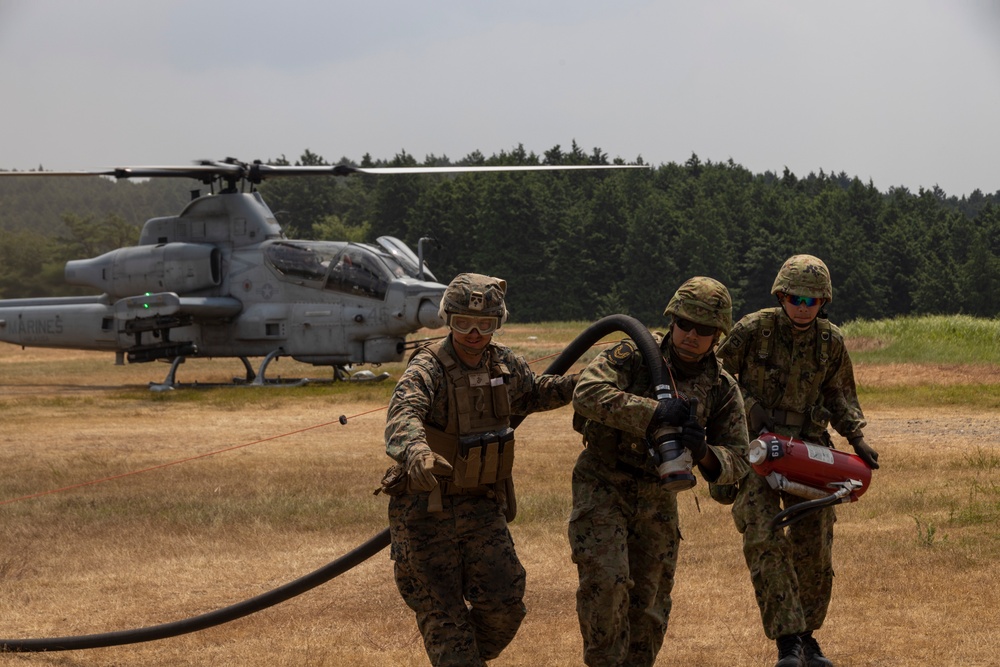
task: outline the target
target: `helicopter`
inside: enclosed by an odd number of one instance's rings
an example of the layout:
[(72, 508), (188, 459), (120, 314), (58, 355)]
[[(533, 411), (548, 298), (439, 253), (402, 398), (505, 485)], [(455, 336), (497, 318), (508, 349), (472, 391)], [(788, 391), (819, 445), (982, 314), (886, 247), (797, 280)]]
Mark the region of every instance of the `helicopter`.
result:
[[(67, 261), (64, 273), (67, 284), (100, 290), (101, 295), (12, 299), (0, 300), (0, 341), (27, 347), (45, 347), (114, 352), (116, 364), (168, 361), (171, 366), (163, 383), (149, 383), (153, 390), (176, 388), (178, 366), (189, 358), (238, 358), (243, 362), (246, 383), (253, 385), (277, 384), (266, 377), (267, 365), (281, 357), (333, 369), (333, 380), (385, 379), (366, 371), (350, 375), (353, 366), (401, 361), (408, 346), (406, 336), (423, 328), (434, 329), (446, 324), (437, 310), (445, 287), (424, 264), (423, 243), (435, 241), (427, 236), (419, 240), (417, 253), (396, 237), (383, 236), (370, 243), (288, 239), (256, 187), (268, 178), (299, 176), (348, 176), (355, 173), (380, 175), (639, 168), (645, 165), (564, 165), (404, 167), (304, 166), (276, 165), (227, 158), (219, 161), (201, 160), (187, 166), (145, 166), (76, 171), (0, 172), (0, 176), (151, 178), (193, 178), (212, 188), (207, 195), (198, 191), (178, 215), (146, 220), (137, 246), (119, 248), (93, 258)], [(256, 371), (248, 359), (264, 357)]]

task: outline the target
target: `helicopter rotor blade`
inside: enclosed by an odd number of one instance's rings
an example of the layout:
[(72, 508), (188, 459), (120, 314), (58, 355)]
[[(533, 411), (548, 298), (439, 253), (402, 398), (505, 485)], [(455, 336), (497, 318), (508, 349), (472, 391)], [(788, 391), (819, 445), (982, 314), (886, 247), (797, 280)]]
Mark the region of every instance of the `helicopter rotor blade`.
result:
[(68, 176), (111, 176), (118, 179), (166, 177), (189, 178), (204, 180), (218, 177), (239, 179), (245, 177), (247, 172), (246, 166), (240, 164), (212, 163), (187, 166), (137, 166), (90, 170), (62, 171), (0, 171), (0, 176), (12, 176), (16, 177), (27, 176), (63, 177)]
[(384, 167), (376, 167), (366, 168), (347, 165), (321, 166), (277, 166), (261, 164), (254, 164), (250, 171), (258, 173), (261, 180), (271, 177), (328, 174), (336, 176), (345, 176), (355, 173), (379, 175), (426, 174), (494, 172), (555, 171), (578, 170), (634, 169), (651, 169), (649, 165), (526, 165), (504, 166), (464, 166), (460, 165), (448, 166)]
[(392, 167), (370, 168), (353, 168), (356, 172), (372, 174), (407, 174), (501, 172), (548, 171), (583, 170), (628, 169), (651, 169), (649, 165), (516, 165), (514, 166), (456, 166), (434, 167)]
[(41, 176), (50, 177), (54, 176), (63, 177), (68, 177), (85, 176), (89, 177), (98, 176), (116, 176), (116, 169), (106, 169), (104, 170), (86, 170), (64, 171), (0, 171), (0, 177), (26, 177)]
[(225, 161), (201, 160), (188, 166), (155, 165), (122, 167), (94, 170), (62, 171), (0, 171), (0, 176), (111, 176), (117, 179), (170, 177), (179, 178), (192, 178), (208, 183), (218, 178), (233, 182), (244, 179), (256, 185), (271, 177), (317, 175), (347, 176), (356, 173), (376, 175), (453, 174), (470, 173), (630, 169), (651, 169), (651, 165), (562, 165), (462, 166), (358, 167), (346, 165), (312, 166), (270, 165), (257, 161), (247, 164), (228, 157)]

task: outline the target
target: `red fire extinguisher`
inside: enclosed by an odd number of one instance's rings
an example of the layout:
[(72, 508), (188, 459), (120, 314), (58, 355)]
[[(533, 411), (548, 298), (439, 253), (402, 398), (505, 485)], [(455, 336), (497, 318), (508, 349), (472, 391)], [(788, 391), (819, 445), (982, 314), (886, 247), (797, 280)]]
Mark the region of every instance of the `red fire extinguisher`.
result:
[(748, 456), (754, 471), (767, 479), (770, 487), (807, 499), (807, 502), (791, 506), (776, 516), (772, 523), (774, 528), (781, 528), (820, 508), (841, 503), (857, 501), (870, 486), (872, 470), (858, 456), (813, 443), (769, 432), (763, 432), (750, 443)]

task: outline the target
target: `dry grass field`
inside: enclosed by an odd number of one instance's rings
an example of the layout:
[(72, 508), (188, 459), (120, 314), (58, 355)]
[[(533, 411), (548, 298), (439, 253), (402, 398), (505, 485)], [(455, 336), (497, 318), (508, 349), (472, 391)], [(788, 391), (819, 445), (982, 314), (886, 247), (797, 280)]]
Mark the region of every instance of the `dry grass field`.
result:
[[(315, 385), (293, 388), (190, 388), (161, 393), (148, 391), (146, 382), (163, 380), (165, 364), (114, 367), (111, 355), (24, 349), (0, 344), (0, 639), (47, 638), (124, 630), (185, 619), (253, 597), (318, 569), (385, 528), (385, 498), (371, 494), (388, 463), (380, 440), (391, 382), (378, 385)], [(868, 439), (880, 452), (883, 465), (861, 502), (838, 508), (835, 597), (819, 640), (838, 666), (1000, 665), (997, 564), (1000, 553), (1000, 407), (932, 408), (874, 400), (866, 406)], [(336, 579), (278, 606), (204, 631), (141, 644), (63, 652), (0, 655), (1, 666), (368, 666), (428, 664), (412, 616), (397, 595), (386, 550)], [(494, 664), (500, 667), (582, 664), (575, 611), (576, 576), (565, 533), (570, 504), (569, 474), (580, 445), (567, 408), (529, 417), (519, 429), (518, 480), (520, 515), (511, 528), (528, 575), (526, 621), (511, 647)], [(774, 665), (774, 646), (764, 638), (729, 508), (714, 503), (703, 482), (679, 499), (684, 536), (670, 628), (657, 665), (732, 667)], [(1000, 383), (998, 368), (974, 366), (857, 365), (861, 389), (941, 384)], [(241, 366), (232, 360), (204, 360), (183, 365), (178, 379), (208, 384), (239, 375)], [(562, 347), (528, 326), (513, 325), (504, 340), (532, 360)], [(282, 359), (271, 373), (318, 377), (319, 371)]]

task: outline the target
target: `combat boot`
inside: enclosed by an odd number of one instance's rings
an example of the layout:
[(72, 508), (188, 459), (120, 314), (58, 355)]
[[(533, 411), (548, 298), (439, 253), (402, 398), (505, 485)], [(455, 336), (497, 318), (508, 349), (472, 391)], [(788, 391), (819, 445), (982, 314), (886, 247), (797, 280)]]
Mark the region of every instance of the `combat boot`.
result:
[(799, 635), (784, 635), (777, 638), (776, 642), (778, 650), (778, 661), (774, 667), (803, 667), (804, 663), (802, 659), (802, 644)]
[(812, 636), (812, 632), (810, 631), (801, 635), (801, 641), (805, 667), (834, 667), (833, 663), (827, 658), (823, 654), (816, 639)]

